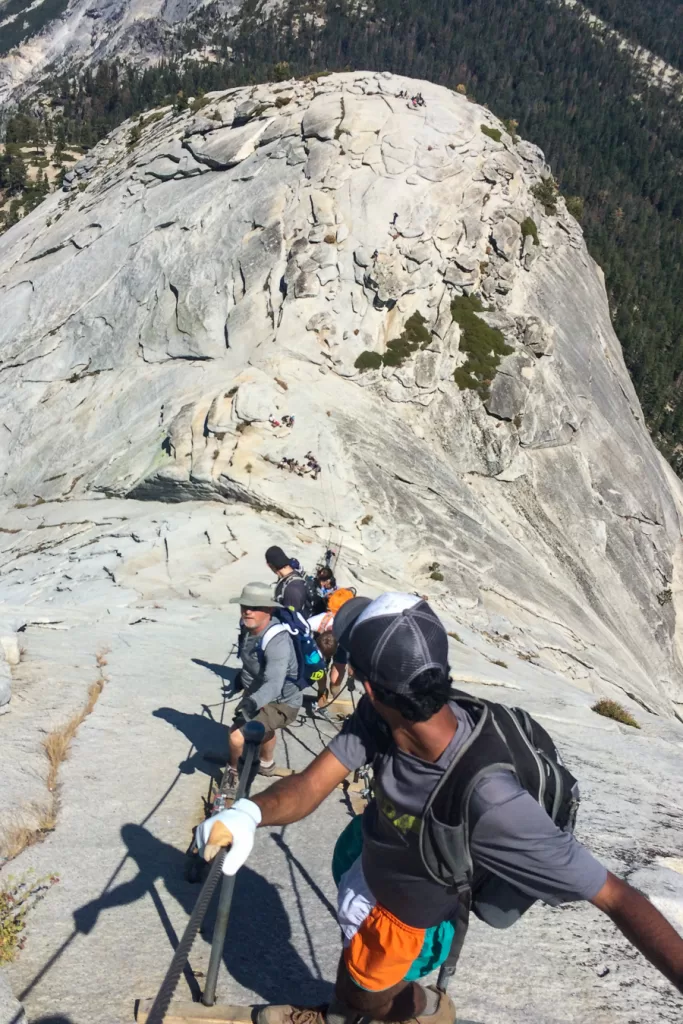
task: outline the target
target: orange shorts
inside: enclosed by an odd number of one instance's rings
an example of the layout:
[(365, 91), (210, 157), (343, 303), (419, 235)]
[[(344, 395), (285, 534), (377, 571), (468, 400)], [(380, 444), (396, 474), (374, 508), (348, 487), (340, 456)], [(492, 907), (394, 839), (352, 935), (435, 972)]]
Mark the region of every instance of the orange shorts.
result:
[(348, 973), (356, 984), (368, 991), (383, 991), (404, 980), (421, 954), (427, 929), (411, 927), (402, 922), (375, 900), (366, 883), (359, 857), (340, 879), (338, 899), (338, 919), (344, 938), (344, 960)]

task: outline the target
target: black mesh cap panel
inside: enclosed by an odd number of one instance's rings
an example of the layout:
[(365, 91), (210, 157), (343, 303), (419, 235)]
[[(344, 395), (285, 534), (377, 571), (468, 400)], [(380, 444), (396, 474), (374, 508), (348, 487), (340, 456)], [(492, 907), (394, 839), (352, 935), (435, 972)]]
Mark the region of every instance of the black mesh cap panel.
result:
[(350, 661), (355, 670), (363, 677), (397, 693), (408, 693), (412, 680), (426, 670), (435, 668), (448, 672), (448, 643), (446, 631), (438, 617), (425, 601), (420, 600), (411, 607), (392, 614), (362, 615), (351, 631), (349, 649)]

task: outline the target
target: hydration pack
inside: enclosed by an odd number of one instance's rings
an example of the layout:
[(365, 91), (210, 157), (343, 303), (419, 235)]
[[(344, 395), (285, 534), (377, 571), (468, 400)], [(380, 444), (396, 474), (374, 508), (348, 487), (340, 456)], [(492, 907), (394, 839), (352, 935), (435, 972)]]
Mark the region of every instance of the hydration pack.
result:
[[(459, 892), (472, 890), (473, 864), (468, 840), (470, 829), (470, 801), (475, 784), (488, 774), (506, 769), (516, 775), (520, 783), (546, 811), (555, 824), (563, 831), (573, 832), (579, 803), (578, 782), (566, 767), (552, 739), (543, 727), (524, 710), (473, 697), (461, 691), (452, 690), (452, 698), (469, 714), (474, 726), (471, 736), (448, 767), (433, 791), (423, 813), (419, 842), (421, 858), (428, 873), (435, 882)], [(476, 892), (473, 905), (476, 911)]]
[[(541, 725), (524, 710), (473, 697), (453, 688), (450, 696), (469, 716), (473, 723), (473, 731), (435, 787), (424, 809), (419, 834), (419, 849), (422, 862), (431, 879), (453, 893), (459, 893), (477, 913), (477, 891), (473, 891), (473, 862), (469, 846), (470, 824), (470, 802), (475, 785), (487, 774), (510, 770), (562, 831), (573, 832), (579, 804), (578, 782), (566, 767), (551, 737)], [(388, 726), (377, 716), (376, 740), (378, 751), (374, 774), (380, 769), (381, 759), (393, 742)], [(527, 900), (516, 916), (523, 914), (534, 900)]]
[[(451, 698), (470, 716), (474, 729), (435, 787), (423, 812), (419, 836), (420, 857), (428, 875), (450, 893), (458, 896), (457, 908), (451, 919), (454, 929), (450, 950), (440, 970), (438, 987), (445, 992), (450, 977), (454, 974), (466, 936), (471, 911), (494, 927), (505, 928), (515, 923), (535, 901), (488, 871), (476, 878), (469, 843), (471, 798), (477, 782), (491, 773), (510, 770), (562, 831), (573, 832), (579, 804), (578, 782), (565, 766), (553, 740), (543, 727), (524, 710), (473, 697), (459, 690), (451, 689)], [(385, 722), (377, 715), (373, 737), (378, 751), (374, 767), (377, 776), (384, 755), (394, 742)], [(487, 916), (486, 906), (492, 899), (506, 906), (506, 912), (494, 921)]]
[(307, 621), (301, 613), (285, 608), (273, 609), (274, 622), (265, 630), (260, 639), (257, 650), (260, 664), (263, 669), (264, 653), (267, 645), (273, 637), (285, 631), (291, 636), (297, 659), (297, 677), (286, 676), (286, 681), (293, 682), (302, 690), (311, 685), (315, 685), (325, 677), (326, 667), (324, 659), (316, 644)]

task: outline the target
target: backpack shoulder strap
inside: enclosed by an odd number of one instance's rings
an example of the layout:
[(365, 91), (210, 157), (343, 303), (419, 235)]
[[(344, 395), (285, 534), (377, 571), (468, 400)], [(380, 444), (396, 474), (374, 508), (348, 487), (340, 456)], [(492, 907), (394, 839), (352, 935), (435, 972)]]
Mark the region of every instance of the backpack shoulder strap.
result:
[(264, 632), (259, 639), (258, 649), (261, 654), (264, 652), (269, 642), (276, 636), (284, 632), (291, 635), (291, 631), (286, 624), (279, 622), (273, 622)]
[(477, 783), (489, 773), (503, 770), (516, 771), (504, 734), (499, 728), (490, 702), (455, 691), (452, 696), (473, 720), (473, 730), (435, 787), (426, 805), (420, 830), (419, 845), (421, 858), (428, 873), (434, 881), (462, 892), (470, 890), (473, 868), (469, 844), (470, 823), (469, 818), (470, 799)]
[(443, 775), (426, 805), (420, 833), (420, 853), (427, 871), (435, 881), (463, 890), (471, 884), (473, 866), (469, 847), (471, 798), (476, 786), (486, 775), (498, 771), (510, 771), (517, 776), (521, 785), (543, 805), (546, 772), (540, 757), (526, 732), (524, 720), (513, 709), (454, 690), (453, 698), (468, 713), (474, 724), (473, 731)]

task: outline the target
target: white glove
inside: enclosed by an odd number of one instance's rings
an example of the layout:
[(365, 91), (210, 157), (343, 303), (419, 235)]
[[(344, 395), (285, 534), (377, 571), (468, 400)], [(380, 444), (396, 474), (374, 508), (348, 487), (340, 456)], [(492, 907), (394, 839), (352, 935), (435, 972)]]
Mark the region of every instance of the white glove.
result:
[(235, 874), (248, 858), (253, 847), (256, 828), (261, 822), (261, 812), (258, 805), (246, 798), (241, 798), (229, 809), (209, 817), (196, 828), (195, 839), (199, 852), (207, 862), (212, 860), (222, 847), (231, 846), (224, 860), (222, 870), (225, 875), (231, 876)]

